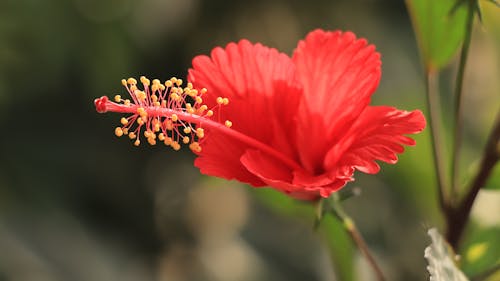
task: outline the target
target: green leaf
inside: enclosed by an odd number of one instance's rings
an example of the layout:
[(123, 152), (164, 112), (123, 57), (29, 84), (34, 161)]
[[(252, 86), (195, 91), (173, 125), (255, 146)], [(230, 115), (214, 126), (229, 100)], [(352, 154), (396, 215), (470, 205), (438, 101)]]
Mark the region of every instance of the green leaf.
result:
[(467, 12), (468, 6), (466, 1), (460, 0), (405, 0), (410, 14), (424, 64), (427, 70), (438, 70), (446, 66), (457, 52), (465, 36)]
[(355, 250), (353, 244), (345, 230), (345, 228), (341, 222), (331, 216), (325, 216), (321, 223), (320, 228), (324, 236), (330, 250), (330, 255), (332, 256), (334, 268), (338, 276), (338, 280), (352, 281), (357, 280), (354, 271), (354, 260)]
[(490, 176), (487, 181), (484, 187), (482, 188), (486, 189), (495, 190), (500, 190), (500, 165), (497, 164), (493, 169)]
[(500, 264), (500, 255), (499, 257), (500, 249), (500, 226), (486, 227), (482, 227), (478, 225), (473, 225), (471, 230), (468, 234), (465, 241), (462, 253), (462, 268), (468, 275), (473, 276), (480, 275), (487, 270)]
[(432, 242), (425, 250), (424, 256), (428, 261), (429, 264), (427, 268), (430, 274), (430, 281), (468, 281), (467, 277), (462, 273), (455, 263), (455, 255), (452, 249), (435, 228), (431, 228), (428, 233), (432, 240)]

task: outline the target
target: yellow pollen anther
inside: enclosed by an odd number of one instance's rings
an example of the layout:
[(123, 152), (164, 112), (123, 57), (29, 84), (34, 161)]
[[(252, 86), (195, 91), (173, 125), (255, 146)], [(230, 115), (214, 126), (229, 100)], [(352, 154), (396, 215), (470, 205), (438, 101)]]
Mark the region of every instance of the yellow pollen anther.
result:
[(155, 145), (156, 144), (156, 140), (152, 138), (148, 138), (148, 143), (151, 145)]
[(182, 140), (184, 144), (185, 144), (189, 143), (190, 139), (190, 138), (186, 136), (182, 138), (184, 139)]
[(144, 120), (141, 118), (139, 118), (138, 117), (137, 122), (139, 125), (143, 125), (144, 124)]
[(181, 79), (177, 79), (176, 84), (177, 86), (181, 86), (183, 82), (183, 80)]
[(193, 142), (189, 145), (189, 149), (191, 149), (191, 150), (196, 152), (200, 152), (201, 150), (200, 144), (197, 142)]
[(126, 106), (130, 106), (131, 103), (129, 99), (127, 99), (124, 101), (124, 105)]
[(130, 140), (131, 139), (135, 139), (136, 138), (136, 134), (133, 132), (132, 131), (129, 135)]
[(139, 146), (140, 144), (140, 140), (138, 139), (136, 139), (134, 143), (135, 146)]
[(223, 103), (223, 98), (221, 97), (217, 97), (216, 102), (218, 103), (216, 104), (222, 105)]
[(150, 85), (150, 80), (145, 77), (146, 76), (141, 76), (140, 79), (141, 83), (143, 83), (143, 85), (148, 86)]
[(123, 134), (127, 135), (128, 133), (128, 128), (124, 128), (122, 129), (123, 133)]
[(224, 124), (225, 124), (226, 127), (230, 128), (232, 126), (232, 122), (228, 120), (226, 120)]
[(142, 101), (146, 100), (147, 95), (146, 94), (144, 91), (135, 90), (137, 91), (134, 92), (139, 100)]
[(170, 94), (171, 99), (175, 101), (179, 100), (180, 96), (176, 93), (175, 94), (174, 92)]
[(204, 129), (202, 128), (197, 128), (196, 131), (196, 136), (199, 138), (203, 138), (204, 136)]
[(172, 148), (176, 151), (180, 150), (180, 144), (176, 141), (175, 140), (172, 144)]
[(201, 94), (205, 94), (207, 91), (207, 89), (206, 88), (202, 88), (200, 91)]
[(165, 139), (165, 135), (163, 133), (159, 133), (158, 136), (158, 138), (160, 141), (164, 141)]
[(189, 89), (193, 89), (193, 84), (190, 82), (187, 83), (187, 88)]
[(124, 117), (123, 116), (120, 120), (120, 123), (123, 125), (127, 125), (128, 123), (128, 119)]
[(131, 85), (136, 85), (137, 84), (137, 80), (133, 78), (128, 78), (127, 83)]
[(123, 86), (127, 86), (127, 80), (123, 79), (122, 78), (121, 83)]
[(229, 99), (227, 98), (223, 98), (223, 105), (228, 105), (229, 101)]
[(201, 147), (198, 142), (194, 142), (190, 144), (189, 147), (192, 151), (197, 152), (201, 152)]
[(189, 127), (187, 127), (183, 129), (183, 131), (186, 135), (187, 134), (191, 133), (191, 128)]
[(171, 120), (174, 122), (178, 121), (178, 116), (176, 114), (172, 114), (171, 116)]
[(193, 114), (195, 111), (190, 103), (186, 103), (186, 110), (188, 113)]
[(173, 122), (170, 120), (166, 120), (164, 121), (165, 127), (167, 130), (173, 130)]
[(121, 96), (119, 95), (115, 95), (114, 98), (115, 102), (120, 102), (121, 100)]
[(123, 135), (123, 131), (121, 127), (116, 127), (115, 130), (115, 134), (117, 137), (121, 137)]
[(203, 101), (203, 99), (201, 97), (197, 96), (195, 100), (197, 104), (198, 102), (200, 105)]
[(171, 87), (173, 83), (172, 82), (171, 80), (166, 80), (168, 81), (164, 81), (166, 82), (164, 83), (166, 87)]
[(213, 115), (213, 111), (212, 110), (208, 110), (206, 114), (208, 117), (214, 116)]
[(190, 90), (188, 94), (190, 95), (188, 96), (195, 97), (198, 95), (198, 91), (195, 89), (191, 89), (193, 90)]
[(166, 137), (164, 141), (164, 144), (168, 146), (173, 144), (173, 141), (171, 137)]

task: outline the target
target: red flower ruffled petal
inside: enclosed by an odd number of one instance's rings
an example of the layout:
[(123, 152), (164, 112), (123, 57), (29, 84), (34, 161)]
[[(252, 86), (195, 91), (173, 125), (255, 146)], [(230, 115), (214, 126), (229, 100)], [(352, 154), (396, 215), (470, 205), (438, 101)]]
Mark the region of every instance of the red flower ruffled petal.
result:
[(381, 73), (380, 66), (380, 56), (373, 45), (368, 45), (365, 39), (357, 39), (353, 33), (347, 32), (326, 32), (322, 30), (316, 30), (307, 35), (305, 40), (300, 42), (293, 56), (299, 78), (304, 88), (304, 95), (298, 115), (298, 124), (296, 140), (301, 162), (308, 171), (315, 173), (323, 171), (322, 160), (331, 143), (339, 139), (369, 103), (371, 95), (378, 85)]
[(392, 107), (380, 106), (369, 106), (363, 112), (342, 139), (326, 154), (324, 162), (325, 169), (330, 169), (341, 166), (353, 167), (365, 173), (374, 174), (378, 172), (380, 167), (374, 160), (379, 160), (387, 163), (394, 164), (398, 160), (397, 155), (404, 151), (403, 145), (415, 145), (414, 140), (404, 135), (418, 133), (424, 129), (426, 124), (425, 119), (421, 111), (416, 110), (411, 112), (399, 110)]
[(210, 57), (200, 56), (193, 59), (193, 68), (189, 72), (189, 79), (196, 88), (207, 87), (209, 100), (214, 100), (218, 96), (228, 97), (231, 103), (220, 112), (221, 122), (227, 118), (233, 122), (233, 130), (270, 147), (275, 153), (268, 153), (256, 146), (220, 133), (216, 130), (210, 131), (195, 164), (203, 173), (241, 181), (256, 186), (268, 185), (295, 198), (309, 200), (328, 196), (352, 180), (355, 169), (368, 173), (375, 173), (379, 171), (377, 160), (392, 163), (397, 162), (397, 154), (404, 152), (403, 145), (413, 145), (414, 141), (404, 135), (420, 132), (425, 126), (425, 119), (420, 111), (407, 112), (388, 107), (369, 107), (370, 98), (380, 81), (380, 55), (363, 39), (358, 39), (350, 32), (328, 32), (317, 30), (310, 33), (305, 40), (300, 42), (292, 58), (259, 44), (253, 45), (246, 40), (229, 44), (225, 49), (215, 48)]

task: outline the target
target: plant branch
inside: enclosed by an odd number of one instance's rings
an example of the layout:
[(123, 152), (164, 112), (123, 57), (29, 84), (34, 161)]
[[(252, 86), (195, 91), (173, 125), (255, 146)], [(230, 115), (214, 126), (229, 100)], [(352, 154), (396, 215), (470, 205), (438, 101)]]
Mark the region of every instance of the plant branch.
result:
[(455, 203), (458, 193), (460, 161), (460, 153), (462, 141), (463, 122), (462, 113), (464, 76), (471, 40), (472, 31), (474, 20), (474, 2), (469, 0), (468, 4), (465, 36), (461, 52), (455, 88), (455, 96), (454, 121), (452, 152), (451, 184), (451, 196), (452, 203)]
[(338, 196), (335, 192), (328, 201), (329, 203), (329, 207), (328, 211), (331, 213), (341, 221), (347, 232), (352, 240), (356, 245), (366, 259), (369, 265), (373, 270), (376, 276), (378, 281), (386, 281), (382, 271), (378, 265), (375, 259), (370, 252), (370, 251), (362, 236), (358, 230), (354, 222), (345, 212), (341, 206), (339, 200)]
[(448, 227), (446, 237), (451, 246), (456, 249), (468, 221), (473, 204), (480, 189), (485, 185), (487, 180), (490, 175), (493, 168), (500, 158), (500, 112), (498, 112), (494, 125), (484, 149), (483, 155), (479, 169), (471, 184), (467, 194), (457, 207), (451, 211), (447, 217), (447, 225)]
[(448, 190), (445, 180), (442, 145), (442, 139), (441, 134), (442, 130), (441, 125), (441, 120), (440, 103), (437, 88), (437, 75), (435, 71), (428, 69), (425, 82), (426, 86), (426, 95), (427, 107), (429, 111), (429, 123), (434, 162), (437, 180), (439, 204), (441, 209), (445, 214), (449, 208), (447, 199), (446, 190)]

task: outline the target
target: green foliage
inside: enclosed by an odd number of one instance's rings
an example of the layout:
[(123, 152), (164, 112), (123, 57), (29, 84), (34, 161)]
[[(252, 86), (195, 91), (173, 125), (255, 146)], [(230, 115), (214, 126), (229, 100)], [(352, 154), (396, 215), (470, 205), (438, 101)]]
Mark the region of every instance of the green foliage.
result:
[[(332, 255), (334, 269), (340, 280), (351, 281), (355, 281), (354, 268), (354, 249), (349, 237), (342, 225), (342, 223), (328, 215), (322, 218), (319, 226), (319, 230), (326, 241), (328, 245), (331, 257)], [(282, 214), (297, 217), (304, 217), (310, 223), (313, 228), (312, 222), (316, 212), (314, 204), (300, 202), (272, 189), (266, 188), (252, 190), (260, 200), (272, 209)]]
[(483, 188), (485, 189), (496, 190), (500, 190), (500, 165), (497, 164), (493, 169), (489, 178), (486, 184)]
[(413, 24), (423, 61), (427, 70), (437, 70), (442, 68), (447, 65), (456, 53), (462, 42), (465, 36), (467, 12), (468, 7), (465, 2), (458, 4), (456, 0), (442, 0), (438, 1), (432, 0), (407, 0), (406, 2)]
[(462, 270), (470, 276), (475, 276), (487, 271), (489, 269), (500, 264), (500, 258), (498, 254), (500, 251), (500, 226), (488, 227), (482, 227), (475, 225), (467, 236), (467, 238), (464, 244), (462, 255)]

